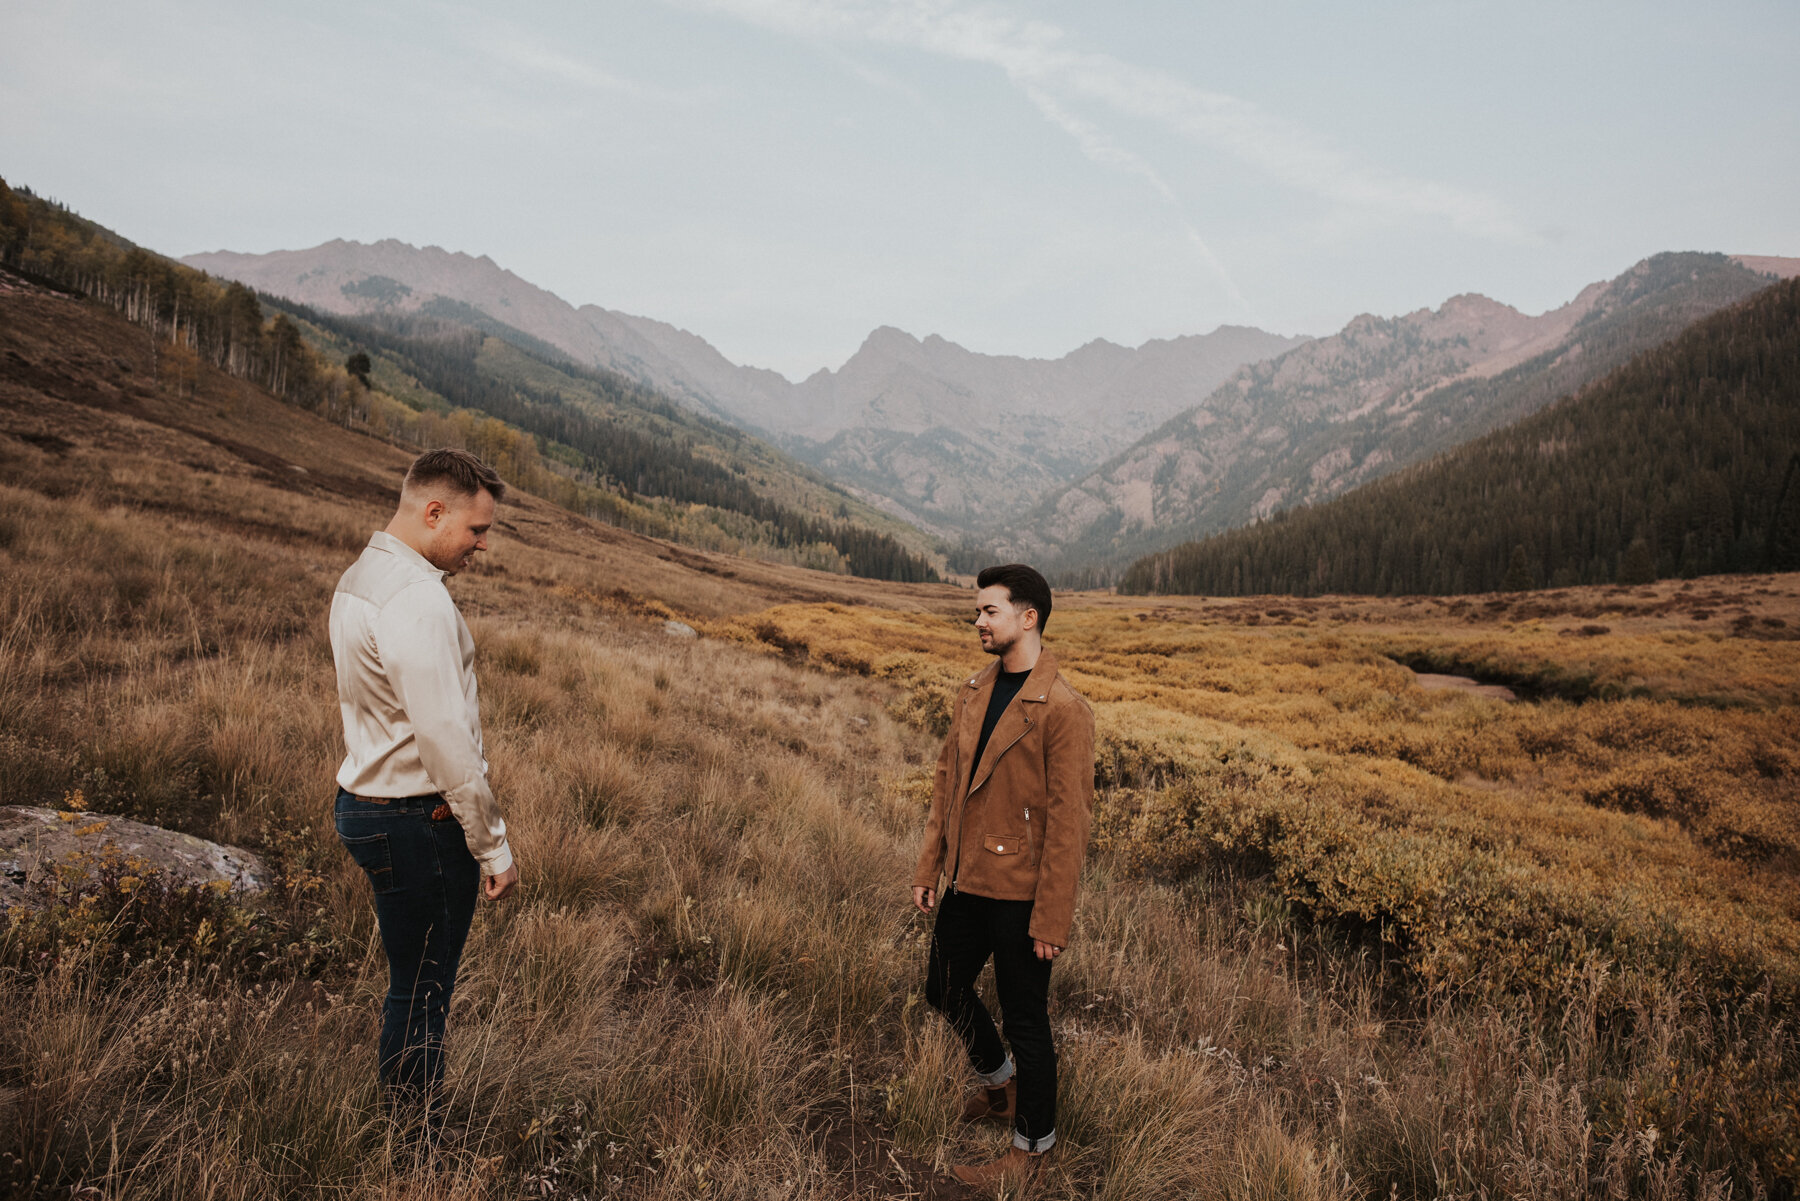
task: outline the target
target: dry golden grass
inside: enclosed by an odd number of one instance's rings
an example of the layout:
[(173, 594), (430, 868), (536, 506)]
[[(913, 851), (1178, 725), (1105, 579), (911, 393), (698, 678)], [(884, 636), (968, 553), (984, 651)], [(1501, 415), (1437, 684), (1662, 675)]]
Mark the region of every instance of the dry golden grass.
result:
[[(394, 1166), (374, 1098), (373, 1040), (384, 973), (365, 885), (329, 830), (330, 776), (339, 753), (323, 618), (332, 582), (383, 511), (404, 455), (305, 418), (205, 372), (179, 403), (125, 370), (112, 395), (78, 377), (83, 362), (129, 361), (130, 344), (89, 323), (61, 338), (38, 311), (0, 322), (0, 342), (58, 370), (37, 383), (0, 376), (0, 803), (84, 803), (258, 846), (282, 875), (254, 904), (94, 877), (0, 931), (0, 1191), (29, 1197), (950, 1197), (932, 1167), (999, 1149), (1003, 1135), (950, 1129), (966, 1076), (954, 1044), (920, 999), (925, 927), (903, 896), (946, 687), (976, 664), (957, 590), (869, 585), (682, 550), (593, 528), (529, 499), (509, 507), (491, 563), (452, 585), (477, 637), (490, 757), (526, 878), (518, 901), (480, 909), (451, 1020), (456, 1151), (435, 1173)], [(1794, 739), (1786, 642), (1730, 634), (1738, 614), (1573, 612), (1510, 619), (1386, 601), (1159, 603), (1071, 597), (1052, 623), (1053, 643), (1101, 713), (1105, 793), (1075, 941), (1052, 979), (1064, 1062), (1060, 1152), (1044, 1197), (1308, 1198), (1790, 1195), (1800, 1166), (1794, 1038), (1785, 978)], [(1476, 662), (1476, 649), (1520, 679), (1547, 659), (1649, 696), (1511, 706), (1413, 690), (1390, 655)], [(1553, 960), (1500, 938), (1516, 925), (1595, 933), (1587, 952)], [(1791, 578), (1758, 583), (1741, 598), (1758, 624), (1794, 599)], [(664, 635), (665, 613), (705, 628), (699, 642)], [(1556, 629), (1605, 623), (1611, 633), (1561, 638)], [(1705, 638), (1696, 658), (1665, 632)]]
[[(1348, 602), (1137, 606), (1125, 598), (1070, 598), (1056, 611), (1050, 638), (1072, 681), (1096, 705), (1101, 765), (1100, 842), (1144, 867), (1177, 877), (1221, 853), (1266, 862), (1286, 896), (1316, 917), (1370, 926), (1430, 990), (1562, 989), (1602, 959), (1619, 972), (1691, 972), (1710, 987), (1741, 996), (1767, 988), (1786, 1001), (1800, 982), (1800, 911), (1792, 888), (1800, 854), (1800, 708), (1792, 694), (1800, 675), (1800, 641), (1648, 627), (1569, 639), (1540, 618), (1465, 636), (1451, 620), (1403, 620), (1370, 604), (1372, 623), (1327, 618)], [(896, 712), (942, 721), (944, 699), (969, 666), (968, 631), (960, 617), (810, 604), (785, 606), (709, 625), (714, 634), (906, 686)], [(1503, 661), (1516, 682), (1628, 677), (1624, 664), (1643, 664), (1631, 695), (1608, 700), (1583, 683), (1586, 700), (1510, 704), (1454, 691), (1425, 692), (1395, 656), (1478, 670)], [(1792, 613), (1796, 579), (1747, 580), (1738, 586), (1743, 605)], [(1691, 682), (1713, 702), (1695, 703)]]

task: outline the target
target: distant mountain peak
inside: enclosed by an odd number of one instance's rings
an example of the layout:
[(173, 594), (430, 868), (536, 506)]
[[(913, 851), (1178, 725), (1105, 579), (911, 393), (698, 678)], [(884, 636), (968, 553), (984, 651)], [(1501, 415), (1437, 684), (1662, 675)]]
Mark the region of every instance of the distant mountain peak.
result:
[(912, 334), (891, 325), (881, 325), (872, 330), (866, 337), (860, 349), (877, 351), (890, 348), (902, 348), (911, 349), (921, 347), (921, 341)]
[(1519, 315), (1519, 311), (1513, 307), (1476, 292), (1459, 293), (1447, 299), (1439, 308), (1438, 313), (1443, 314), (1454, 312), (1472, 311), (1484, 313), (1491, 312)]

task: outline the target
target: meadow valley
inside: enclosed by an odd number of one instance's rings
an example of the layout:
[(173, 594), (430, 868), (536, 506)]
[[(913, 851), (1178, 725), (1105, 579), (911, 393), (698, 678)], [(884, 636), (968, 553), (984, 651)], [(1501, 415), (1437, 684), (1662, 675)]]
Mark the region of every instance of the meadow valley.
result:
[[(965, 588), (873, 582), (685, 549), (597, 524), (524, 494), (505, 507), (492, 554), (451, 585), (476, 637), (489, 759), (525, 877), (520, 898), (480, 910), (450, 1021), (455, 1150), (435, 1174), (395, 1169), (377, 1106), (371, 1047), (384, 974), (366, 883), (337, 844), (327, 817), (340, 740), (324, 617), (336, 576), (387, 517), (408, 452), (291, 407), (199, 364), (175, 381), (142, 330), (101, 311), (73, 327), (58, 310), (85, 302), (15, 286), (0, 306), (0, 803), (136, 817), (262, 851), (279, 883), (255, 898), (146, 881), (100, 853), (46, 880), (0, 931), (0, 1189), (20, 1197), (953, 1197), (936, 1168), (1000, 1143), (951, 1128), (966, 1070), (921, 993), (926, 926), (904, 897), (950, 691), (980, 664)], [(1060, 595), (1047, 642), (1098, 712), (1101, 792), (1075, 941), (1052, 977), (1063, 1059), (1062, 1148), (1042, 1195), (1055, 1198), (1790, 1197), (1800, 1176), (1800, 1048), (1791, 1022), (1800, 973), (1800, 576), (1780, 574), (1453, 598), (1180, 600)], [(1419, 687), (1414, 670), (1508, 685), (1518, 701)]]

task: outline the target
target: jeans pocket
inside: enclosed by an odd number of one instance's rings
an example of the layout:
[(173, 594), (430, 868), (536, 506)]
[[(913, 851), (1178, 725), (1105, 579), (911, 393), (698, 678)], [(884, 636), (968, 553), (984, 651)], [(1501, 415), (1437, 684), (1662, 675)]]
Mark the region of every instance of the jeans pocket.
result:
[(379, 895), (395, 891), (397, 886), (394, 876), (392, 857), (387, 833), (377, 833), (372, 835), (351, 837), (340, 834), (340, 840), (354, 861), (362, 868), (369, 879), (374, 893)]

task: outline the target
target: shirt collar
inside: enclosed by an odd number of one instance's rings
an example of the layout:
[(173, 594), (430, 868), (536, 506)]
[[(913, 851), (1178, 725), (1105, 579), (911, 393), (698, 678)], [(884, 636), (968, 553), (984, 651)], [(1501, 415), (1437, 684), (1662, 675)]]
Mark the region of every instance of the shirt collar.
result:
[(446, 573), (437, 568), (414, 549), (396, 537), (383, 530), (372, 532), (368, 545), (372, 548), (389, 553), (441, 579)]

